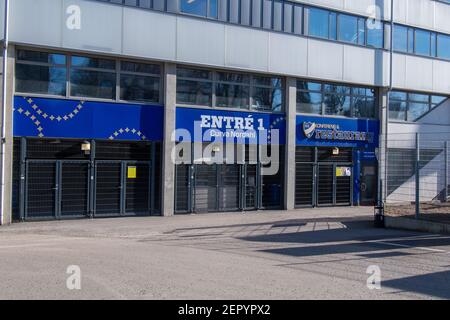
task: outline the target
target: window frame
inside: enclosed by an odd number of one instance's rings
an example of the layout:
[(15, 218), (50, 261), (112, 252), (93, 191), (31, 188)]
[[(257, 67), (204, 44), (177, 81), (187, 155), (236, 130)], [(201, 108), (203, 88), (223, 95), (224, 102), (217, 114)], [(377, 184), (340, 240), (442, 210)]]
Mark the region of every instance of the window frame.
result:
[[(164, 65), (161, 63), (153, 61), (145, 61), (134, 59), (121, 59), (104, 55), (96, 55), (88, 53), (71, 53), (60, 50), (50, 50), (19, 46), (15, 47), (16, 53), (20, 50), (64, 55), (66, 60), (66, 64), (57, 64), (53, 66), (65, 67), (66, 71), (66, 95), (60, 95), (37, 93), (17, 91), (15, 85), (16, 78), (14, 75), (14, 95), (23, 96), (32, 96), (45, 98), (49, 98), (73, 100), (96, 101), (101, 102), (112, 102), (129, 104), (152, 105), (163, 105), (164, 89), (164, 83), (163, 79)], [(73, 56), (89, 57), (92, 58), (111, 60), (115, 61), (115, 69), (106, 69), (86, 67), (74, 67), (77, 68), (95, 71), (107, 70), (103, 72), (115, 73), (116, 82), (116, 93), (114, 99), (110, 99), (94, 97), (78, 96), (71, 95), (71, 64)], [(144, 101), (124, 100), (120, 100), (120, 77), (122, 73), (130, 74), (125, 71), (121, 72), (121, 62), (128, 62), (145, 64), (158, 65), (160, 68), (160, 72), (159, 76), (160, 80), (159, 97), (159, 102)], [(16, 59), (15, 63), (46, 66), (46, 65), (51, 66), (54, 64), (20, 60)], [(137, 75), (145, 75), (145, 73), (139, 74)]]

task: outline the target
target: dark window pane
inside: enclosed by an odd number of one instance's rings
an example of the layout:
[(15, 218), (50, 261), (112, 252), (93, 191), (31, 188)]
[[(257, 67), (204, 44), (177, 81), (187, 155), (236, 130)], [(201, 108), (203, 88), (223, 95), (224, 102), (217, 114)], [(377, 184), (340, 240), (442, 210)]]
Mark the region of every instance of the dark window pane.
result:
[(211, 77), (211, 72), (206, 70), (184, 68), (178, 67), (177, 70), (177, 76), (181, 78), (187, 78), (206, 79), (210, 79)]
[(375, 116), (375, 101), (373, 98), (357, 97), (353, 97), (353, 102), (354, 116), (360, 118), (374, 118)]
[(337, 40), (337, 14), (332, 12), (330, 12), (329, 15), (329, 39), (336, 40)]
[(339, 17), (339, 23), (338, 21), (339, 30), (338, 34), (339, 36), (339, 40), (353, 43), (357, 43), (358, 41), (358, 20), (356, 17), (347, 15), (340, 14), (338, 17)]
[(396, 101), (392, 100), (390, 101), (389, 110), (389, 119), (394, 120), (398, 120), (405, 121), (406, 119), (406, 102)]
[(255, 76), (253, 79), (255, 85), (277, 87), (281, 87), (282, 85), (282, 80), (279, 78), (275, 78), (259, 76)]
[(326, 38), (330, 37), (329, 36), (329, 11), (313, 8), (309, 8), (309, 18), (308, 27), (309, 35), (314, 36)]
[(406, 100), (407, 98), (407, 93), (405, 92), (396, 91), (392, 91), (391, 93), (390, 91), (390, 99), (402, 100)]
[(396, 25), (394, 25), (393, 38), (393, 44), (394, 50), (400, 51), (403, 52), (407, 52), (408, 48), (408, 39), (407, 28), (402, 26)]
[(16, 73), (15, 86), (17, 92), (47, 94), (65, 96), (66, 94), (66, 67), (49, 67), (45, 66), (29, 65), (17, 63), (16, 66)]
[(418, 102), (423, 102), (428, 103), (429, 101), (429, 95), (424, 94), (410, 93), (408, 95), (408, 100)]
[(249, 86), (236, 85), (226, 84), (220, 83), (216, 85), (216, 106), (219, 107), (242, 108), (248, 108), (249, 90)]
[(245, 83), (249, 83), (249, 79), (250, 79), (248, 75), (236, 73), (231, 73), (219, 72), (218, 75), (218, 80), (221, 81), (234, 82)]
[(186, 80), (177, 80), (177, 103), (187, 104), (202, 105), (211, 106), (212, 96), (212, 84), (207, 82), (194, 81)]
[(450, 36), (439, 34), (437, 40), (437, 56), (441, 58), (448, 59), (450, 59)]
[(86, 97), (109, 99), (116, 99), (116, 74), (107, 72), (90, 71), (73, 68), (71, 71), (71, 96)]
[(181, 12), (196, 15), (203, 16), (207, 16), (207, 0), (180, 0), (180, 8)]
[(303, 81), (297, 81), (297, 89), (304, 90), (311, 90), (320, 91), (321, 89), (321, 85), (322, 84), (318, 83)]
[(121, 61), (121, 70), (127, 72), (146, 73), (151, 74), (155, 74), (159, 75), (161, 71), (160, 67), (159, 65), (149, 64), (138, 63), (125, 61)]
[(328, 115), (332, 115), (351, 116), (350, 103), (351, 103), (350, 98), (350, 96), (347, 96), (335, 94), (327, 94), (324, 96), (325, 114)]
[(256, 110), (269, 111), (278, 111), (276, 112), (282, 111), (282, 91), (280, 87), (270, 88), (255, 87), (253, 90), (253, 97), (252, 95), (253, 100), (252, 109)]
[(306, 92), (297, 91), (297, 111), (303, 113), (317, 114), (321, 114), (322, 112), (322, 94), (318, 93)]
[(73, 67), (97, 68), (113, 70), (115, 69), (115, 61), (113, 60), (94, 58), (77, 56), (73, 56), (71, 62)]
[(416, 30), (415, 33), (415, 52), (416, 54), (425, 55), (430, 55), (431, 43), (431, 36), (430, 32), (425, 31), (421, 30)]
[(132, 75), (126, 75), (122, 74), (121, 77), (120, 100), (138, 101), (155, 102), (159, 102), (160, 96), (160, 79), (155, 77), (142, 76)]
[(351, 90), (351, 87), (344, 86), (331, 84), (324, 84), (323, 89), (324, 87), (324, 91), (333, 93), (337, 93), (341, 95), (346, 95), (350, 94)]
[(407, 120), (410, 121), (415, 121), (424, 114), (429, 111), (429, 104), (417, 103), (409, 103), (408, 105)]
[(65, 65), (66, 63), (66, 56), (61, 54), (54, 54), (43, 52), (23, 50), (18, 50), (17, 53), (17, 59), (22, 61), (26, 61), (42, 63), (56, 64)]

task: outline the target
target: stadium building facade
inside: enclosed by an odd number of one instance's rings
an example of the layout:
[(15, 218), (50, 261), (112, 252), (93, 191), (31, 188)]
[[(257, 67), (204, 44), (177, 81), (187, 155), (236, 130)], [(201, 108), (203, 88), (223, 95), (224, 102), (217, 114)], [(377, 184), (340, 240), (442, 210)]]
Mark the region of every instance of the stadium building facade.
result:
[(390, 152), (401, 152), (411, 146), (389, 143), (387, 132), (412, 135), (423, 130), (441, 132), (450, 122), (450, 7), (449, 1), (416, 0), (385, 0), (102, 0), (2, 0), (0, 4), (3, 53), (2, 225), (14, 221), (144, 215), (162, 215), (271, 209), (292, 209), (304, 207), (372, 205), (395, 191), (384, 188), (382, 163)]

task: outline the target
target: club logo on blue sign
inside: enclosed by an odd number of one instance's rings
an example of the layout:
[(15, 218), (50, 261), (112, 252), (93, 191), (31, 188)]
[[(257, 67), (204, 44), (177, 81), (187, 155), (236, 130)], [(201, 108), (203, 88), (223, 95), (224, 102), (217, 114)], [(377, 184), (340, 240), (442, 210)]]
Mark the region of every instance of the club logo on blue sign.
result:
[(305, 135), (308, 139), (313, 137), (316, 128), (316, 124), (312, 122), (304, 122), (303, 125), (303, 131)]

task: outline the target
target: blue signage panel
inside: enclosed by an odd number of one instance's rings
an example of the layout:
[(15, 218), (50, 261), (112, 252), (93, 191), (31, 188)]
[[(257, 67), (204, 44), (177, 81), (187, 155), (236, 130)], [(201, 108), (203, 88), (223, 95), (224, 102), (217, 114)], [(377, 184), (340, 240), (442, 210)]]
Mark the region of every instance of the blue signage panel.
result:
[(219, 110), (178, 107), (176, 113), (176, 141), (207, 142), (215, 141), (244, 143), (249, 144), (285, 144), (285, 131), (286, 123), (284, 114), (276, 114), (252, 112), (230, 111)]
[(379, 120), (357, 119), (331, 118), (312, 116), (308, 116), (298, 115), (296, 121), (296, 139), (297, 145), (309, 146), (340, 147), (354, 147), (374, 149), (378, 147), (379, 135)]
[(138, 140), (161, 141), (163, 137), (163, 120), (164, 112), (162, 106), (96, 102), (60, 99), (34, 98), (30, 97), (14, 96), (14, 136), (34, 137), (69, 138), (91, 138), (115, 140)]

